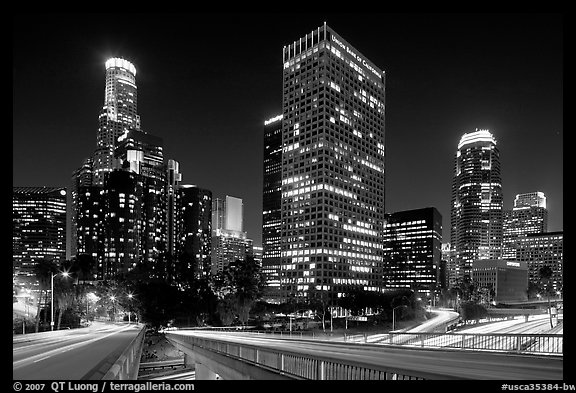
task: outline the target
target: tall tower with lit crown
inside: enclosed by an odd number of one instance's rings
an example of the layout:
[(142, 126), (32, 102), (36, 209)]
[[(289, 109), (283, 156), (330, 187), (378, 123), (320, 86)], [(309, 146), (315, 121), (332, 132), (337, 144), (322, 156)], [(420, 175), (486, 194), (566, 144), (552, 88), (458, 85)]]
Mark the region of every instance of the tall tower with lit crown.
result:
[(137, 102), (136, 69), (132, 63), (124, 59), (118, 58), (110, 58), (105, 62), (106, 72), (106, 80), (104, 104), (100, 112), (97, 139), (97, 147), (94, 153), (94, 185), (102, 185), (104, 181), (104, 173), (111, 171), (114, 167), (114, 150), (117, 144), (118, 137), (131, 130), (140, 130), (140, 118), (137, 111)]
[(466, 276), (470, 276), (473, 261), (479, 259), (500, 259), (502, 255), (503, 231), (503, 198), (501, 178), (500, 156), (496, 140), (489, 131), (476, 129), (473, 133), (466, 133), (461, 137), (456, 154), (452, 189), (451, 224), (451, 235), (450, 242), (456, 253), (455, 275), (457, 280), (461, 280)]

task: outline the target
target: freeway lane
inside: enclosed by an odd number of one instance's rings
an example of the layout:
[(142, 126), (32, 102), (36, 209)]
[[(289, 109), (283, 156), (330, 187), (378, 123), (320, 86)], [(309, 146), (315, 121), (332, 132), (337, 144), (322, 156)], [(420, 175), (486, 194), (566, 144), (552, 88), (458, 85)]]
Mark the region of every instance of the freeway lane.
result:
[(396, 370), (415, 370), (428, 374), (428, 378), (443, 379), (475, 379), (538, 380), (562, 380), (563, 372), (563, 359), (558, 357), (545, 357), (516, 355), (475, 351), (444, 350), (440, 349), (415, 349), (366, 344), (345, 343), (269, 337), (256, 337), (247, 333), (230, 333), (180, 330), (166, 333), (168, 337), (182, 335), (191, 335), (221, 340), (306, 355), (313, 355), (336, 360), (346, 360), (370, 366), (375, 365)]
[(107, 369), (138, 334), (141, 328), (135, 325), (96, 322), (87, 328), (25, 335), (13, 337), (13, 380), (66, 380), (99, 379)]

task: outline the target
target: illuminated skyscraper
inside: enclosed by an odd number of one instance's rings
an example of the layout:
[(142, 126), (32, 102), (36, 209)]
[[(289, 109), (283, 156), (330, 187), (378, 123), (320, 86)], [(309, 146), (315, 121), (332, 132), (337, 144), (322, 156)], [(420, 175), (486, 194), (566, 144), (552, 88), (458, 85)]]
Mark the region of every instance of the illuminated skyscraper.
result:
[(63, 262), (66, 256), (66, 188), (44, 187), (13, 187), (13, 275), (14, 281), (26, 286), (30, 289), (35, 289), (37, 282), (34, 268), (43, 258), (52, 261)]
[(136, 70), (133, 64), (126, 60), (118, 58), (110, 58), (105, 62), (106, 74), (106, 80), (104, 104), (99, 116), (99, 126), (97, 136), (97, 147), (94, 153), (94, 185), (104, 185), (104, 173), (114, 170), (114, 152), (118, 137), (131, 130), (140, 130), (140, 118), (137, 111), (137, 88), (135, 79)]
[(72, 224), (74, 245), (71, 249), (71, 257), (81, 254), (89, 254), (97, 264), (97, 279), (105, 279), (130, 270), (140, 263), (147, 263), (156, 277), (162, 277), (167, 274), (164, 262), (175, 249), (174, 218), (174, 187), (181, 179), (181, 175), (174, 166), (174, 162), (168, 165), (164, 162), (162, 139), (142, 130), (137, 109), (136, 69), (130, 61), (112, 57), (105, 62), (106, 78), (104, 104), (100, 112), (96, 148), (91, 158), (85, 160), (82, 167), (75, 171), (72, 178)]
[(456, 267), (455, 250), (452, 248), (450, 243), (443, 243), (441, 247), (442, 259), (444, 264), (443, 278), (445, 285), (443, 288), (450, 287), (457, 285), (457, 278), (454, 274), (459, 270)]
[(336, 298), (353, 288), (380, 292), (383, 287), (382, 265), (383, 261), (382, 236), (385, 217), (385, 79), (384, 72), (325, 24), (283, 48), (283, 80), (281, 234), (281, 261), (280, 284), (282, 299), (294, 296), (307, 296), (310, 290)]
[(230, 196), (226, 196), (225, 200), (218, 198), (214, 199), (212, 205), (212, 252), (211, 273), (215, 274), (221, 271), (227, 266), (237, 260), (243, 261), (248, 255), (253, 256), (253, 241), (247, 237), (247, 233), (243, 229), (243, 203), (242, 199)]
[(516, 195), (513, 210), (504, 210), (503, 229), (503, 258), (510, 260), (516, 259), (516, 242), (519, 237), (523, 237), (532, 233), (540, 233), (547, 232), (547, 222), (548, 214), (546, 206), (546, 198), (543, 192), (533, 192), (535, 193), (520, 194)]
[(473, 261), (479, 259), (501, 259), (502, 255), (503, 231), (503, 200), (499, 151), (494, 136), (487, 130), (477, 130), (473, 132), (466, 133), (461, 137), (456, 154), (452, 191), (451, 224), (451, 236), (450, 243), (455, 250), (456, 266), (455, 278), (460, 281), (465, 275), (470, 277)]
[(262, 228), (262, 245), (263, 249), (262, 262), (262, 272), (266, 278), (266, 287), (264, 291), (265, 299), (270, 302), (280, 302), (280, 277), (281, 237), (281, 206), (282, 142), (282, 115), (277, 115), (264, 122), (264, 154), (263, 177), (263, 205)]

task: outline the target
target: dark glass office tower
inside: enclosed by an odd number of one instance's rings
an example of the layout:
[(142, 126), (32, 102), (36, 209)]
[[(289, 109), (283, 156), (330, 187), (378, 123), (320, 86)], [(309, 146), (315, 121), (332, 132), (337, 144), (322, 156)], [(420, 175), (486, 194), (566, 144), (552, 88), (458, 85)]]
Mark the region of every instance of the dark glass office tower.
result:
[(178, 202), (177, 188), (182, 179), (182, 175), (180, 171), (179, 161), (169, 159), (167, 165), (167, 169), (166, 176), (167, 180), (166, 185), (166, 195), (167, 203), (166, 212), (167, 234), (167, 252), (173, 260), (177, 256), (178, 233), (178, 228), (177, 215), (178, 211), (177, 200)]
[(60, 263), (65, 260), (66, 252), (66, 188), (58, 187), (13, 187), (13, 281), (30, 289), (36, 289), (37, 283), (34, 269), (38, 262), (44, 259)]
[(390, 289), (407, 288), (412, 289), (428, 296), (433, 295), (440, 281), (440, 266), (442, 255), (442, 217), (436, 208), (427, 208), (404, 211), (388, 214), (384, 232), (384, 268), (385, 288)]
[(104, 189), (100, 187), (88, 185), (80, 185), (75, 192), (76, 194), (75, 198), (77, 207), (74, 220), (76, 246), (76, 251), (73, 255), (77, 257), (84, 254), (92, 258), (94, 264), (93, 268), (96, 273), (96, 279), (102, 280), (106, 269), (104, 267), (104, 229), (106, 225), (104, 218), (104, 214), (107, 208)]
[(262, 271), (266, 278), (266, 285), (264, 296), (268, 302), (280, 303), (280, 277), (281, 245), (281, 191), (282, 181), (281, 177), (282, 171), (282, 114), (269, 119), (264, 122), (264, 154), (263, 177), (263, 205), (262, 228), (262, 245), (263, 249), (262, 260)]
[(103, 264), (99, 268), (98, 275), (99, 279), (109, 278), (122, 273), (126, 273), (145, 260), (145, 249), (143, 239), (144, 235), (143, 210), (143, 198), (144, 190), (142, 176), (133, 172), (120, 170), (116, 170), (105, 174), (105, 187), (103, 188), (104, 208), (103, 212), (104, 222), (102, 229), (104, 251)]
[[(206, 277), (210, 274), (212, 257), (211, 251), (212, 247), (212, 191), (191, 185), (179, 185), (176, 189), (177, 200), (176, 204), (177, 242), (176, 254), (179, 259), (175, 261), (176, 271), (181, 271), (186, 270), (193, 272), (194, 278)], [(185, 266), (181, 265), (184, 262)]]
[(385, 217), (385, 73), (325, 24), (283, 48), (282, 186), (281, 265), (280, 286), (283, 299), (295, 296), (307, 296), (310, 290), (336, 298), (355, 288), (371, 291), (381, 291), (383, 287), (382, 264), (382, 236)]
[(466, 276), (470, 277), (473, 261), (479, 259), (501, 259), (502, 255), (503, 233), (503, 195), (502, 191), (500, 157), (495, 138), (488, 130), (477, 130), (473, 132), (466, 133), (461, 137), (456, 154), (452, 189), (451, 226), (451, 238), (450, 242), (456, 253), (456, 280), (461, 280)]

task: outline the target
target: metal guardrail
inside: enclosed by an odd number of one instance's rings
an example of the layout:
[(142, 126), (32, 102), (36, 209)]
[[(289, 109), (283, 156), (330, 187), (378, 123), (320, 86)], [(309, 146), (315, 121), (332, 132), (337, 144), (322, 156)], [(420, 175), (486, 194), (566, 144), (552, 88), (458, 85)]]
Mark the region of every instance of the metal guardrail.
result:
[(139, 368), (140, 360), (144, 342), (146, 329), (143, 324), (139, 333), (126, 348), (102, 378), (102, 380), (133, 380), (137, 379)]
[(397, 345), (407, 345), (430, 348), (453, 348), (469, 350), (484, 350), (510, 352), (526, 354), (542, 354), (563, 355), (563, 334), (521, 334), (499, 333), (389, 333), (388, 339), (381, 341), (381, 343)]
[(139, 366), (139, 370), (157, 369), (172, 368), (172, 369), (177, 368), (184, 367), (185, 363), (184, 359), (176, 359), (174, 360), (157, 361), (151, 362), (141, 362)]
[(179, 335), (175, 333), (167, 332), (166, 336), (169, 341), (173, 341), (181, 345), (197, 347), (272, 371), (298, 379), (323, 380), (413, 380), (436, 379), (446, 379), (446, 375), (438, 375), (421, 371), (396, 368), (334, 358), (327, 356), (320, 356), (289, 351), (285, 349), (277, 350), (246, 344), (232, 343), (215, 337), (208, 339), (199, 337)]

